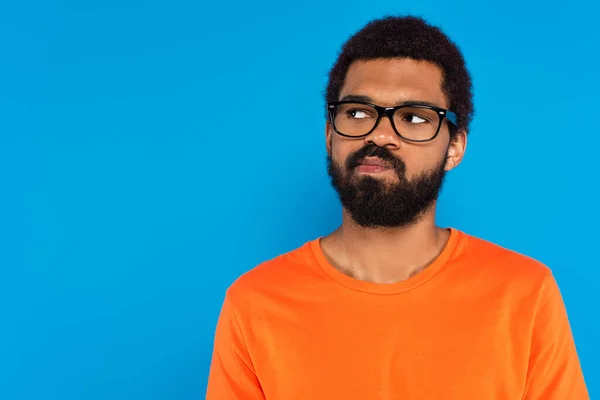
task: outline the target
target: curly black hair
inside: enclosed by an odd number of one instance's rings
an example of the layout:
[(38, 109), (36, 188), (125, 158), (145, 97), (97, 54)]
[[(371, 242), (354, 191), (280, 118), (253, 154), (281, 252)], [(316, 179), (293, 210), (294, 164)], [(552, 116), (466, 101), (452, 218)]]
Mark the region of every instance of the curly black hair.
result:
[[(464, 129), (467, 133), (474, 112), (471, 77), (466, 67), (464, 58), (456, 44), (437, 27), (430, 25), (423, 19), (412, 16), (397, 17), (391, 16), (369, 22), (365, 27), (353, 35), (343, 46), (335, 64), (330, 71), (326, 91), (326, 101), (331, 102), (339, 100), (339, 95), (349, 68), (354, 61), (387, 58), (409, 58), (428, 61), (436, 64), (441, 68), (443, 75), (442, 89), (449, 103), (449, 108), (456, 113), (458, 121), (458, 129)], [(451, 129), (451, 135), (455, 134), (457, 129)]]

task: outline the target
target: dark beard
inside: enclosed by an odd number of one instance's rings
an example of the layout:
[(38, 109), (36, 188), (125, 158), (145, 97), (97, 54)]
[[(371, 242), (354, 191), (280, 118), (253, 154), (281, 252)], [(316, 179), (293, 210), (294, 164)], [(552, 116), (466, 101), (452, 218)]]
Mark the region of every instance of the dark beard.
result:
[[(410, 181), (406, 177), (406, 166), (401, 160), (393, 156), (388, 149), (369, 144), (349, 156), (343, 168), (332, 160), (331, 155), (327, 156), (327, 168), (333, 187), (337, 192), (342, 205), (357, 224), (363, 227), (373, 228), (382, 227), (404, 227), (412, 225), (420, 220), (433, 203), (437, 200), (442, 188), (446, 172), (444, 169), (446, 158), (432, 170), (424, 173)], [(367, 155), (377, 157), (389, 163), (398, 176), (398, 181), (393, 183), (386, 182), (369, 176), (358, 176), (354, 170)]]

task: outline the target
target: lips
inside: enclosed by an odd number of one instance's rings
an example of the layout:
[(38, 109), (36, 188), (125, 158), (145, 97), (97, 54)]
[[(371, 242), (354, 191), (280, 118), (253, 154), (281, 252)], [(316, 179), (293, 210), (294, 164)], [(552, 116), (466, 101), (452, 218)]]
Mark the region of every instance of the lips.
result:
[(370, 157), (366, 157), (368, 158), (365, 158), (359, 162), (359, 165), (378, 167), (391, 169), (392, 167), (389, 163), (379, 158)]
[(360, 173), (373, 174), (377, 174), (392, 170), (393, 166), (389, 163), (379, 158), (375, 157), (367, 157), (359, 162), (355, 170)]

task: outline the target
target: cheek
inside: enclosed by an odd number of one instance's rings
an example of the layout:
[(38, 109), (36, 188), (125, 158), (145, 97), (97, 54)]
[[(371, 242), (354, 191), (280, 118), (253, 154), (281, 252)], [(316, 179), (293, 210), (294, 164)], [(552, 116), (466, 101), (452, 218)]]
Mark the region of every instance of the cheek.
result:
[(337, 162), (341, 164), (342, 163), (346, 160), (347, 156), (347, 153), (342, 151), (338, 148), (335, 145), (332, 150), (332, 159)]
[(436, 168), (445, 160), (446, 154), (445, 149), (439, 148), (424, 148), (414, 149), (415, 151), (404, 152), (398, 155), (404, 162), (406, 166), (406, 175), (409, 180), (422, 175), (423, 173), (431, 171)]
[(355, 152), (361, 148), (361, 145), (359, 141), (352, 142), (338, 139), (337, 141), (334, 137), (332, 144), (332, 150), (331, 148), (332, 155), (332, 159), (340, 165), (344, 165), (345, 162), (349, 155)]

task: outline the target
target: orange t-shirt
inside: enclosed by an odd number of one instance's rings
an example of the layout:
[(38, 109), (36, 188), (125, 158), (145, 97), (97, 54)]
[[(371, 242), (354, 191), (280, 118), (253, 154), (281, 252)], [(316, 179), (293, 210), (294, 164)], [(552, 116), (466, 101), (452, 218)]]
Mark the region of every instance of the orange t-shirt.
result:
[(214, 350), (207, 391), (207, 400), (394, 400), (398, 399), (579, 400), (589, 399), (560, 292), (549, 269), (537, 261), (453, 229), (443, 253), (429, 267), (408, 280), (391, 284), (379, 284), (356, 280), (338, 271), (325, 260), (318, 239), (262, 264), (243, 275), (228, 289), (216, 330)]

